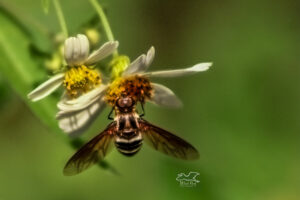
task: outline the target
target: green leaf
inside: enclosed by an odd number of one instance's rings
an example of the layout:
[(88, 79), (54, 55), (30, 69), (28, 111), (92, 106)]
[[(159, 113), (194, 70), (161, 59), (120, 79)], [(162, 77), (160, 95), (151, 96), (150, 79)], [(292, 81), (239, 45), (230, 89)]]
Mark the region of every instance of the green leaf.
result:
[(0, 109), (4, 108), (7, 102), (11, 100), (12, 99), (12, 95), (7, 86), (6, 82), (3, 78), (0, 72)]
[(34, 18), (34, 16), (27, 14), (21, 9), (9, 1), (1, 1), (0, 4), (0, 12), (3, 12), (3, 16), (4, 15), (8, 18), (24, 32), (28, 36), (28, 40), (30, 38), (31, 43), (41, 51), (44, 52), (49, 52), (53, 51), (53, 46), (52, 42), (48, 39), (51, 34), (51, 33), (47, 26), (39, 21), (38, 19)]
[[(37, 80), (42, 80), (46, 78), (45, 73), (43, 73), (42, 69), (39, 69), (39, 65), (32, 59), (32, 55), (30, 53), (30, 41), (28, 36), (22, 30), (13, 20), (3, 13), (0, 13), (0, 22), (1, 26), (0, 33), (0, 54), (2, 55), (0, 58), (0, 71), (4, 78), (9, 82), (12, 87), (17, 93), (24, 101), (30, 107), (40, 120), (54, 131), (58, 133), (62, 133), (58, 127), (57, 123), (55, 119), (56, 106), (57, 98), (51, 96), (46, 99), (39, 102), (35, 103), (30, 102), (27, 98), (27, 94), (33, 89), (36, 84)], [(58, 135), (64, 135), (63, 133)]]

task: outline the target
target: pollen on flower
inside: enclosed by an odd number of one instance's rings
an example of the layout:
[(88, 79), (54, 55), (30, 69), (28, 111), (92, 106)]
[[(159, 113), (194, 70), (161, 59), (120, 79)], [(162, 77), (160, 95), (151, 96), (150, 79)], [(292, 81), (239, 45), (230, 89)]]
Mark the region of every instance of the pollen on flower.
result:
[(129, 96), (133, 98), (136, 102), (139, 101), (143, 103), (148, 99), (152, 98), (153, 89), (150, 82), (146, 77), (139, 75), (133, 75), (135, 76), (124, 77), (120, 77), (114, 80), (111, 84), (107, 91), (105, 98), (108, 104), (112, 106), (114, 106), (116, 102), (117, 99), (123, 96)]
[(73, 67), (69, 69), (66, 73), (65, 78), (63, 83), (66, 89), (68, 95), (72, 98), (78, 97), (80, 95), (89, 91), (101, 83), (100, 75), (96, 70), (90, 69), (84, 65), (80, 65), (82, 66)]

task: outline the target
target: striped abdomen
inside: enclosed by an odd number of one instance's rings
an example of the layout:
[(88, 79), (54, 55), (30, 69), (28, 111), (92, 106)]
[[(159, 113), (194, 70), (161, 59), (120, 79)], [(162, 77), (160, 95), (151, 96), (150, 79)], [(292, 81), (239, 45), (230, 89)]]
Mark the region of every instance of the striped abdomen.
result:
[(123, 154), (127, 156), (131, 156), (138, 152), (140, 150), (142, 143), (142, 136), (137, 130), (135, 131), (127, 132), (123, 132), (123, 134), (118, 136), (116, 136), (115, 141), (116, 148)]

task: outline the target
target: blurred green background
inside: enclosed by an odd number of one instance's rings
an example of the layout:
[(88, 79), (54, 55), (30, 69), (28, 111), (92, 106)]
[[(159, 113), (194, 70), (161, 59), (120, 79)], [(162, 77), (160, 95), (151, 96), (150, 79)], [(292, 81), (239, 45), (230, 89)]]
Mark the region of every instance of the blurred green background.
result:
[[(162, 83), (173, 89), (185, 104), (183, 109), (171, 110), (146, 104), (146, 119), (173, 132), (191, 142), (200, 151), (201, 157), (198, 161), (187, 162), (170, 158), (154, 151), (146, 146), (133, 158), (126, 158), (114, 150), (107, 158), (107, 162), (121, 175), (117, 175), (108, 170), (94, 167), (77, 176), (65, 178), (62, 174), (63, 166), (74, 151), (68, 143), (69, 139), (58, 131), (54, 118), (56, 110), (55, 103), (60, 94), (55, 94), (45, 100), (33, 104), (26, 100), (26, 94), (39, 83), (48, 77), (43, 65), (44, 54), (53, 51), (50, 38), (61, 30), (52, 4), (48, 15), (44, 15), (40, 0), (0, 0), (0, 200), (33, 199), (53, 200), (106, 199), (156, 199), (171, 200), (194, 199), (217, 200), (295, 200), (300, 198), (299, 146), (300, 132), (300, 25), (300, 0), (218, 0), (212, 1), (190, 0), (185, 1), (169, 0), (106, 0), (100, 1), (105, 8), (115, 37), (120, 43), (119, 52), (129, 55), (133, 59), (154, 45), (157, 53), (151, 70), (185, 67), (200, 62), (213, 61), (214, 65), (209, 71), (190, 77), (155, 81)], [(60, 0), (71, 36), (80, 32), (82, 25), (95, 16), (94, 10), (86, 0)], [(176, 180), (177, 173), (187, 173), (191, 171), (200, 172), (199, 183), (194, 188), (182, 188)], [(108, 122), (107, 118), (108, 108), (83, 138), (87, 140), (102, 130)], [(106, 41), (103, 34), (102, 42)]]

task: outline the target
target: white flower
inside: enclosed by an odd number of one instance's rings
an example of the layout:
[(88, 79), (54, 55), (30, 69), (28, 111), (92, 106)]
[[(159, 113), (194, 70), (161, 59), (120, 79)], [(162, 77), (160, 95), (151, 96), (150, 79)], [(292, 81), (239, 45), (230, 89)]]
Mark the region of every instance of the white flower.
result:
[(28, 94), (28, 98), (33, 101), (37, 101), (49, 95), (50, 94), (63, 84), (67, 90), (67, 94), (72, 97), (76, 97), (94, 88), (94, 86), (100, 84), (100, 77), (99, 73), (95, 70), (88, 68), (106, 57), (110, 55), (115, 51), (118, 46), (118, 42), (108, 42), (101, 46), (100, 48), (89, 55), (89, 42), (86, 36), (78, 33), (77, 37), (71, 37), (66, 40), (64, 46), (64, 57), (66, 62), (68, 66), (66, 71), (55, 75)]
[[(76, 99), (72, 100), (64, 99), (58, 103), (59, 112), (57, 114), (57, 118), (59, 121), (59, 127), (71, 136), (77, 136), (86, 130), (93, 121), (105, 107), (107, 103), (114, 105), (110, 103), (110, 92), (115, 88), (118, 94), (120, 89), (113, 84), (124, 84), (124, 80), (131, 80), (135, 81), (134, 77), (141, 77), (144, 81), (143, 77), (145, 77), (146, 87), (150, 84), (151, 90), (146, 100), (149, 100), (158, 105), (173, 107), (179, 107), (183, 104), (170, 89), (160, 84), (147, 82), (148, 78), (157, 77), (177, 77), (189, 75), (208, 70), (212, 63), (200, 63), (188, 68), (182, 69), (151, 72), (146, 72), (154, 58), (155, 51), (153, 47), (151, 47), (146, 55), (144, 54), (139, 57), (129, 65), (120, 78), (118, 78), (109, 85), (103, 85)], [(128, 88), (121, 88), (122, 92), (127, 92)]]

